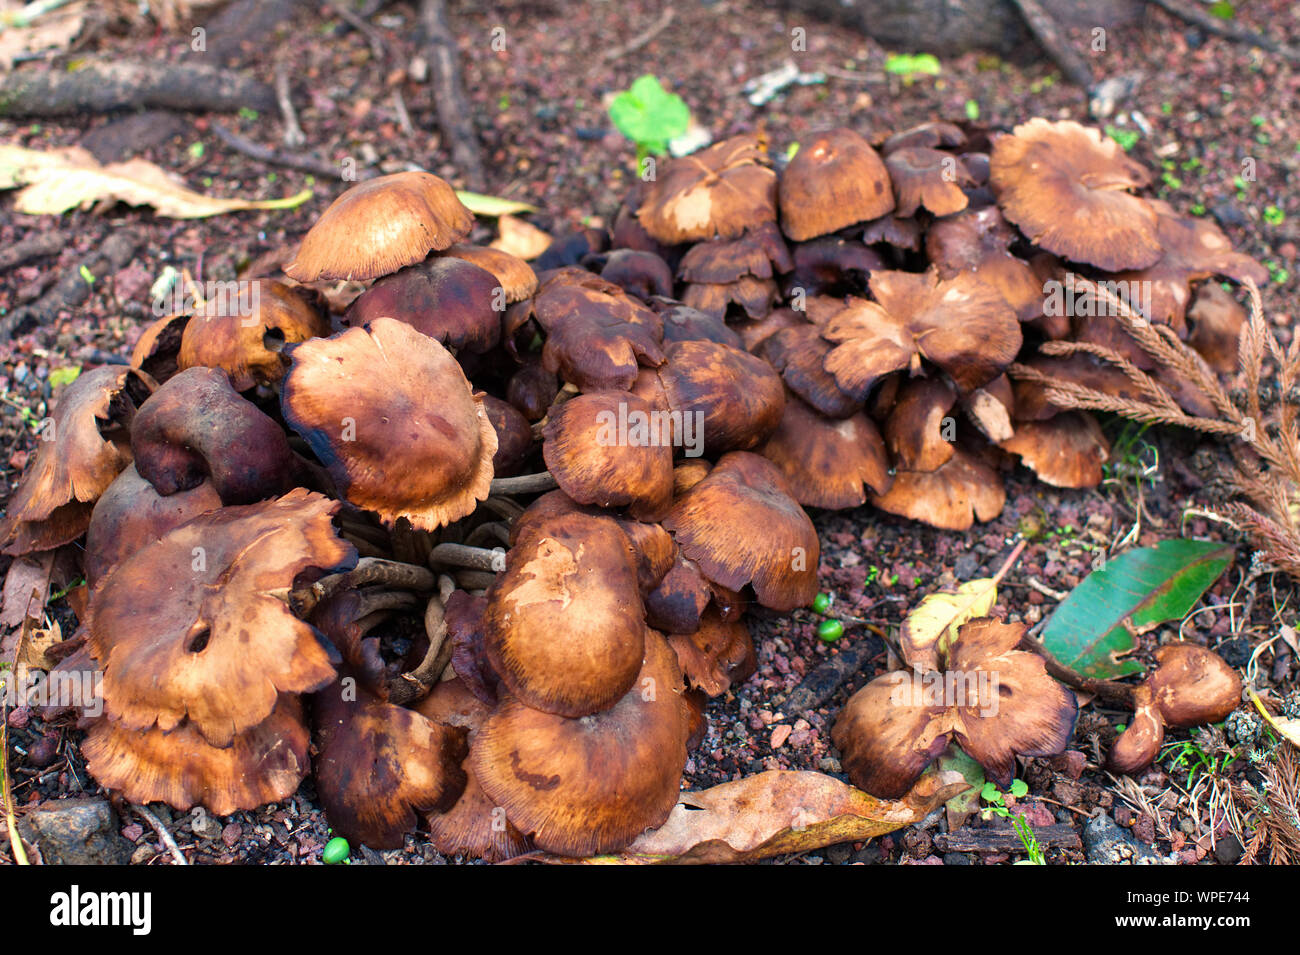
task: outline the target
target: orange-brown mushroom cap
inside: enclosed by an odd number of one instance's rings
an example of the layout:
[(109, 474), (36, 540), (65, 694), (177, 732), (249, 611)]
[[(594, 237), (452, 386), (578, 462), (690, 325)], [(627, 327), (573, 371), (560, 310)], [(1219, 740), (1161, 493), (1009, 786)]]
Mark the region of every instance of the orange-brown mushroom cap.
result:
[(785, 389), (779, 376), (768, 363), (739, 349), (709, 341), (684, 341), (671, 344), (666, 350), (667, 360), (658, 372), (670, 410), (703, 422), (698, 428), (704, 453), (711, 457), (730, 450), (746, 450), (760, 445), (778, 426), (784, 405)]
[(286, 422), (309, 443), (349, 502), (376, 512), (389, 525), (404, 517), (417, 529), (432, 530), (470, 514), (488, 495), (498, 438), (480, 399), (447, 349), (401, 321), (381, 317), (368, 325), (298, 345), (292, 352), (292, 366), (283, 383), (281, 403)]
[(936, 216), (946, 216), (959, 212), (967, 207), (969, 199), (962, 186), (974, 185), (974, 180), (966, 167), (963, 159), (950, 153), (924, 147), (910, 147), (893, 151), (886, 156), (884, 162), (889, 174), (896, 198), (895, 216), (910, 217), (922, 206)]
[(1066, 488), (1089, 488), (1099, 485), (1103, 476), (1102, 468), (1109, 456), (1109, 444), (1093, 416), (1081, 412), (1063, 413), (1045, 421), (1030, 421), (1017, 423), (1013, 437), (999, 443), (1000, 447), (1019, 456), (1024, 464), (1036, 473), (1039, 479), (1052, 486)]
[(702, 691), (710, 697), (719, 697), (732, 686), (742, 682), (755, 671), (757, 662), (756, 654), (748, 626), (743, 616), (731, 621), (724, 620), (715, 608), (709, 607), (702, 615), (699, 628), (691, 634), (671, 634), (666, 637), (676, 653), (678, 662), (689, 686)]
[(673, 651), (661, 635), (647, 631), (644, 661), (631, 689), (609, 709), (581, 719), (569, 719), (532, 709), (507, 696), (478, 732), (471, 747), (470, 764), (490, 800), (505, 809), (506, 817), (543, 849), (564, 855), (582, 856), (619, 850), (646, 829), (662, 824), (676, 802), (685, 761), (688, 720), (682, 677)]
[(629, 540), (613, 520), (573, 511), (532, 522), (507, 553), (507, 568), (490, 589), (484, 620), (486, 656), (510, 692), (531, 707), (568, 717), (581, 717), (612, 706), (633, 684), (643, 657), (646, 632), (638, 583), (636, 561)]
[(223, 746), (269, 717), (279, 693), (302, 693), (319, 689), (333, 679), (334, 668), (313, 629), (290, 612), (284, 596), (300, 577), (350, 567), (356, 560), (355, 549), (337, 536), (331, 521), (340, 504), (299, 488), (281, 498), (252, 505), (228, 507), (200, 515), (116, 564), (95, 590), (90, 603), (88, 647), (103, 667), (107, 717), (130, 729), (171, 731), (187, 717), (212, 745)]
[(775, 222), (768, 222), (748, 231), (738, 239), (700, 242), (690, 248), (682, 258), (677, 274), (684, 282), (721, 284), (734, 282), (745, 276), (768, 280), (776, 274), (790, 271), (794, 263)]
[(219, 368), (227, 373), (236, 391), (247, 391), (258, 385), (273, 386), (281, 379), (288, 365), (282, 346), (331, 333), (329, 321), (294, 288), (271, 279), (261, 279), (250, 283), (237, 294), (216, 295), (205, 303), (184, 327), (177, 359), (178, 371), (193, 367)]
[(439, 812), (451, 809), (466, 787), (466, 774), (460, 766), (467, 753), (466, 729), (436, 723), (418, 712), (380, 701), (360, 688), (346, 699), (343, 684), (335, 684), (314, 696), (315, 741), (318, 751), (314, 767), (318, 794), (331, 826), (349, 839), (379, 849), (401, 848), (404, 835), (416, 827), (419, 812)]
[(1022, 321), (1030, 321), (1043, 315), (1045, 297), (1042, 281), (1027, 262), (1011, 254), (1008, 250), (1016, 235), (994, 205), (966, 211), (934, 223), (926, 234), (925, 246), (928, 257), (943, 278), (949, 278), (961, 271), (975, 272), (981, 281), (996, 288)]
[(836, 509), (855, 507), (865, 502), (864, 484), (877, 492), (887, 492), (893, 481), (884, 442), (874, 423), (861, 412), (843, 419), (830, 419), (818, 413), (793, 394), (787, 396), (781, 424), (763, 447), (761, 453), (781, 470), (796, 500), (803, 506)]
[(446, 249), (442, 255), (461, 259), (486, 270), (494, 275), (505, 294), (506, 302), (510, 304), (527, 299), (538, 289), (538, 279), (532, 268), (527, 262), (515, 255), (500, 249), (463, 243), (459, 243)]
[(310, 765), (308, 756), (309, 736), (297, 696), (281, 694), (268, 718), (233, 737), (228, 747), (214, 746), (187, 720), (166, 733), (157, 726), (136, 731), (110, 719), (95, 720), (80, 747), (90, 773), (103, 787), (119, 791), (130, 801), (142, 805), (160, 801), (182, 811), (200, 804), (219, 817), (290, 797), (298, 788)]
[(1153, 693), (1154, 702), (1169, 727), (1183, 728), (1222, 721), (1241, 703), (1242, 682), (1236, 671), (1214, 652), (1194, 644), (1174, 643), (1156, 648), (1157, 668), (1147, 682)]
[(1038, 117), (1014, 128), (1014, 134), (996, 139), (990, 161), (990, 181), (1004, 215), (1039, 247), (1070, 260), (1090, 264), (1108, 271), (1144, 268), (1155, 263), (1162, 255), (1156, 211), (1149, 202), (1127, 192), (1150, 183), (1150, 172), (1126, 155), (1118, 143), (1098, 131), (1071, 121), (1052, 122)]
[(817, 134), (803, 144), (781, 175), (779, 193), (782, 228), (792, 240), (801, 241), (827, 234), (857, 223), (875, 219), (893, 211), (895, 204), (888, 173), (880, 158), (867, 140), (853, 130), (841, 127)]
[(938, 378), (917, 378), (904, 383), (899, 390), (893, 409), (884, 426), (884, 440), (900, 470), (928, 472), (936, 470), (948, 462), (954, 455), (955, 419), (949, 414), (957, 398), (950, 385)]
[(105, 366), (82, 373), (61, 395), (51, 417), (43, 422), (36, 455), (8, 503), (6, 516), (0, 526), (0, 541), (6, 554), (22, 554), (61, 546), (79, 537), (87, 529), (94, 503), (132, 459), (125, 430), (137, 406), (143, 402), (155, 385), (147, 376), (124, 366)]
[(825, 367), (825, 358), (833, 346), (821, 336), (819, 327), (809, 323), (804, 323), (779, 330), (766, 338), (757, 353), (766, 360), (780, 373), (787, 387), (821, 414), (834, 418), (848, 418), (862, 409), (862, 402), (840, 389), (834, 377)]
[(130, 363), (131, 367), (141, 370), (161, 384), (177, 372), (178, 356), (184, 331), (191, 317), (188, 313), (176, 313), (162, 317), (145, 327), (132, 350)]
[(886, 493), (872, 495), (872, 504), (881, 510), (947, 530), (968, 530), (976, 520), (983, 522), (996, 518), (1005, 506), (1006, 494), (1001, 477), (987, 465), (959, 447), (948, 462), (934, 471), (898, 471), (892, 486)]
[(298, 282), (311, 282), (323, 279), (373, 279), (421, 261), (432, 251), (441, 251), (466, 238), (473, 226), (473, 217), (447, 182), (427, 172), (412, 171), (378, 177), (355, 185), (334, 200), (308, 232), (293, 262), (285, 267), (285, 273)]
[(810, 604), (816, 594), (819, 542), (810, 519), (794, 498), (788, 482), (776, 466), (760, 455), (739, 451), (725, 454), (707, 476), (677, 500), (663, 524), (674, 536), (683, 555), (698, 563), (708, 579), (736, 592), (751, 583), (760, 602), (771, 609), (785, 611)]

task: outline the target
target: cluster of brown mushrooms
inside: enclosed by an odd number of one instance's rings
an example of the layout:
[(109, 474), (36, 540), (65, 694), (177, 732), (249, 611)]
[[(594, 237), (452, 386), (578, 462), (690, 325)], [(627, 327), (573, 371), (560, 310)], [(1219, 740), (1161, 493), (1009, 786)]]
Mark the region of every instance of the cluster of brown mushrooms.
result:
[[(780, 612), (810, 604), (817, 590), (819, 539), (804, 508), (875, 507), (944, 528), (963, 529), (1000, 513), (1008, 452), (1060, 487), (1097, 484), (1106, 441), (1087, 415), (1058, 413), (1035, 383), (1007, 378), (1015, 362), (1093, 381), (1112, 373), (1087, 353), (1089, 342), (1117, 343), (1106, 323), (1050, 313), (1043, 289), (1072, 270), (1154, 282), (1159, 319), (1215, 356), (1241, 318), (1202, 279), (1256, 274), (1211, 225), (1134, 194), (1150, 177), (1112, 142), (1074, 123), (1034, 120), (1002, 136), (935, 122), (872, 142), (845, 128), (813, 136), (777, 174), (760, 137), (740, 136), (662, 166), (657, 180), (638, 184), (611, 227), (558, 240), (533, 266), (500, 249), (466, 243), (474, 220), (445, 181), (420, 171), (377, 178), (347, 190), (313, 226), (281, 278), (253, 279), (251, 308), (214, 300), (146, 328), (127, 365), (89, 370), (68, 387), (0, 531), (7, 553), (31, 553), (83, 541), (90, 610), (63, 669), (103, 670), (104, 714), (86, 722), (89, 772), (129, 798), (227, 813), (289, 796), (310, 772), (334, 828), (373, 847), (394, 847), (422, 821), (439, 851), (502, 860), (535, 847), (569, 856), (617, 850), (667, 818), (708, 701), (751, 673), (756, 660), (744, 614), (751, 601)], [(1047, 732), (998, 741), (995, 726), (951, 712), (929, 714), (935, 739), (983, 740), (998, 771), (1054, 742), (1073, 706), (1052, 697), (1061, 718)], [(992, 622), (968, 643), (1001, 654), (1015, 643)], [(900, 793), (929, 758), (876, 788)]]

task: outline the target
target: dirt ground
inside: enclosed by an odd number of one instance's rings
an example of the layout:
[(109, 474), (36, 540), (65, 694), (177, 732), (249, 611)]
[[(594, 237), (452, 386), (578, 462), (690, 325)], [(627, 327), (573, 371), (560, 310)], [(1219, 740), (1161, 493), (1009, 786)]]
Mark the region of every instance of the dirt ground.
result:
[[(868, 132), (978, 113), (979, 121), (1003, 128), (1034, 116), (1088, 120), (1085, 98), (1044, 61), (1007, 62), (978, 52), (942, 61), (942, 73), (906, 81), (883, 71), (889, 51), (848, 30), (789, 17), (753, 0), (680, 1), (670, 25), (635, 52), (606, 57), (656, 20), (661, 6), (647, 0), (576, 4), (539, 2), (450, 5), (487, 170), (487, 191), (542, 207), (530, 220), (550, 232), (609, 221), (632, 176), (633, 147), (608, 124), (605, 99), (643, 73), (653, 73), (683, 97), (714, 139), (764, 126), (777, 153), (818, 127), (844, 124)], [(45, 231), (59, 234), (61, 252), (0, 274), (0, 309), (14, 309), (78, 266), (111, 235), (126, 232), (138, 246), (127, 265), (94, 285), (85, 306), (0, 345), (0, 502), (6, 500), (34, 445), (29, 420), (45, 417), (51, 371), (125, 353), (150, 317), (149, 287), (168, 264), (208, 280), (232, 277), (249, 262), (298, 239), (344, 184), (255, 161), (228, 149), (210, 130), (215, 120), (254, 141), (281, 149), (279, 115), (246, 111), (236, 116), (148, 113), (144, 119), (86, 115), (67, 122), (0, 122), (2, 140), (40, 149), (89, 141), (103, 160), (141, 154), (211, 195), (272, 199), (312, 187), (316, 197), (295, 210), (176, 221), (126, 207), (40, 218), (18, 214), (0, 197), (0, 248)], [(1206, 35), (1153, 8), (1144, 27), (1114, 32), (1090, 64), (1098, 77), (1135, 76), (1135, 87), (1104, 123), (1139, 134), (1131, 154), (1164, 175), (1156, 193), (1181, 210), (1215, 218), (1237, 247), (1267, 264), (1274, 278), (1263, 291), (1265, 307), (1286, 345), (1297, 314), (1300, 194), (1286, 186), (1300, 171), (1300, 70), (1257, 50)], [(821, 578), (841, 609), (889, 629), (927, 592), (996, 570), (1018, 533), (1031, 542), (1002, 588), (997, 612), (1035, 624), (1087, 573), (1095, 552), (1124, 540), (1145, 545), (1174, 535), (1219, 536), (1222, 526), (1195, 514), (1214, 475), (1196, 467), (1197, 442), (1187, 435), (1147, 432), (1132, 443), (1097, 491), (1056, 491), (1022, 470), (1008, 475), (1008, 504), (1001, 517), (964, 535), (935, 531), (869, 509), (814, 515), (823, 543)], [(414, 6), (395, 2), (371, 18), (385, 56), (323, 4), (306, 4), (273, 39), (256, 38), (238, 64), (267, 83), (286, 62), (309, 154), (332, 165), (349, 158), (387, 173), (418, 165), (458, 182), (438, 133), (429, 88), (408, 76), (417, 47)], [(709, 733), (688, 762), (685, 785), (695, 789), (771, 767), (839, 771), (828, 730), (849, 694), (888, 665), (879, 638), (852, 629), (834, 645), (820, 642), (811, 616), (765, 614), (754, 620), (760, 670), (746, 684), (708, 708)], [(1064, 823), (1080, 833), (1099, 808), (1154, 859), (1185, 863), (1234, 861), (1241, 848), (1200, 787), (1166, 759), (1137, 780), (1116, 780), (1097, 767), (1125, 714), (1082, 709), (1071, 754), (1021, 767), (1031, 792), (1012, 808), (1036, 827)], [(292, 800), (217, 822), (160, 810), (159, 815), (191, 862), (315, 862), (329, 835), (308, 782)], [(1291, 618), (1296, 596), (1287, 578), (1252, 574), (1249, 548), (1242, 543), (1237, 560), (1182, 631), (1242, 667), (1257, 644)], [(17, 710), (10, 717), (16, 799), (21, 805), (56, 796), (98, 793), (77, 752), (78, 732)], [(1023, 855), (948, 850), (947, 820), (863, 846), (844, 845), (782, 861), (797, 863), (999, 864)], [(164, 34), (148, 24), (108, 23), (76, 57), (182, 60), (191, 55), (188, 29)], [(780, 703), (819, 663), (872, 640), (879, 651), (813, 710), (784, 713)], [(1239, 3), (1238, 21), (1300, 47), (1300, 9), (1291, 0)], [(740, 92), (745, 83), (793, 58), (803, 71), (828, 71), (825, 83), (788, 88), (765, 106), (753, 107)], [(121, 821), (139, 864), (168, 864), (171, 858), (151, 828), (129, 813)], [(1262, 681), (1285, 692), (1295, 687), (1296, 661), (1269, 651), (1261, 659)], [(360, 861), (447, 863), (415, 835), (404, 850), (366, 856)], [(23, 756), (41, 739), (54, 740), (58, 758), (38, 768)], [(1085, 848), (1047, 847), (1049, 862), (1084, 862)], [(415, 131), (406, 134), (393, 100), (399, 90)], [(791, 52), (790, 30), (805, 27), (807, 50)], [(1159, 630), (1142, 639), (1145, 659), (1163, 636)], [(1241, 180), (1244, 159), (1254, 159), (1256, 181)], [(504, 28), (505, 50), (491, 44), (496, 27)], [(975, 817), (967, 826), (1008, 825)]]

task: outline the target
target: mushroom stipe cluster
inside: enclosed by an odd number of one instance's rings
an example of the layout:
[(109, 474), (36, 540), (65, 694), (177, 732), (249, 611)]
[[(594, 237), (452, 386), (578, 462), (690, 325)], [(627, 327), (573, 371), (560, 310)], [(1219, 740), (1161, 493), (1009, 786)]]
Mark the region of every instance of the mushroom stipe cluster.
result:
[[(781, 613), (811, 604), (818, 588), (819, 540), (806, 509), (864, 506), (956, 531), (997, 516), (1005, 501), (1001, 473), (1019, 460), (1059, 488), (1095, 486), (1109, 449), (1091, 416), (1060, 411), (1026, 368), (1122, 393), (1132, 384), (1092, 352), (1117, 348), (1146, 366), (1073, 277), (1107, 282), (1226, 372), (1243, 314), (1213, 280), (1263, 277), (1213, 226), (1141, 194), (1151, 174), (1094, 129), (1036, 118), (1006, 133), (936, 122), (872, 140), (846, 128), (812, 135), (789, 161), (773, 162), (761, 136), (741, 135), (672, 162), (630, 192), (609, 231), (590, 229), (558, 241), (534, 263), (467, 241), (475, 221), (446, 182), (422, 171), (386, 176), (350, 188), (323, 213), (281, 275), (250, 279), (239, 303), (210, 301), (145, 328), (127, 365), (88, 370), (62, 392), (53, 423), (0, 524), (0, 544), (12, 555), (78, 546), (90, 590), (87, 617), (61, 652), (59, 670), (103, 674), (103, 713), (81, 715), (90, 774), (133, 800), (225, 813), (288, 797), (309, 774), (336, 831), (382, 849), (420, 828), (440, 851), (501, 861), (534, 848), (572, 856), (616, 851), (668, 817), (709, 704), (756, 667), (745, 611), (754, 603)], [(923, 714), (935, 748), (952, 736), (972, 744), (1005, 777), (1013, 755), (1063, 746), (1074, 710), (1013, 647), (1015, 631), (991, 620), (970, 626), (969, 644), (1014, 659), (1054, 715), (1040, 727), (1002, 734), (998, 723), (952, 709)], [(863, 714), (854, 709), (840, 734), (854, 781), (884, 796), (903, 793), (933, 753), (891, 768), (872, 755), (888, 741), (850, 731)]]

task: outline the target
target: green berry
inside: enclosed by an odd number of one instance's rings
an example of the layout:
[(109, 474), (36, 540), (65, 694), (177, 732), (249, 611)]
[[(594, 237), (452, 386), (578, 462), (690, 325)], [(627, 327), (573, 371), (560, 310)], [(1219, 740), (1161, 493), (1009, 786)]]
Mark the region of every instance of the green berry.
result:
[(843, 634), (844, 630), (843, 624), (837, 620), (824, 620), (818, 627), (818, 635), (821, 640), (828, 643), (834, 642), (840, 638)]
[(322, 854), (322, 862), (331, 865), (345, 862), (350, 854), (350, 846), (346, 838), (340, 837), (333, 837), (326, 845)]
[(825, 614), (830, 608), (832, 601), (828, 593), (823, 592), (817, 594), (813, 602), (812, 607), (813, 611), (819, 614)]

